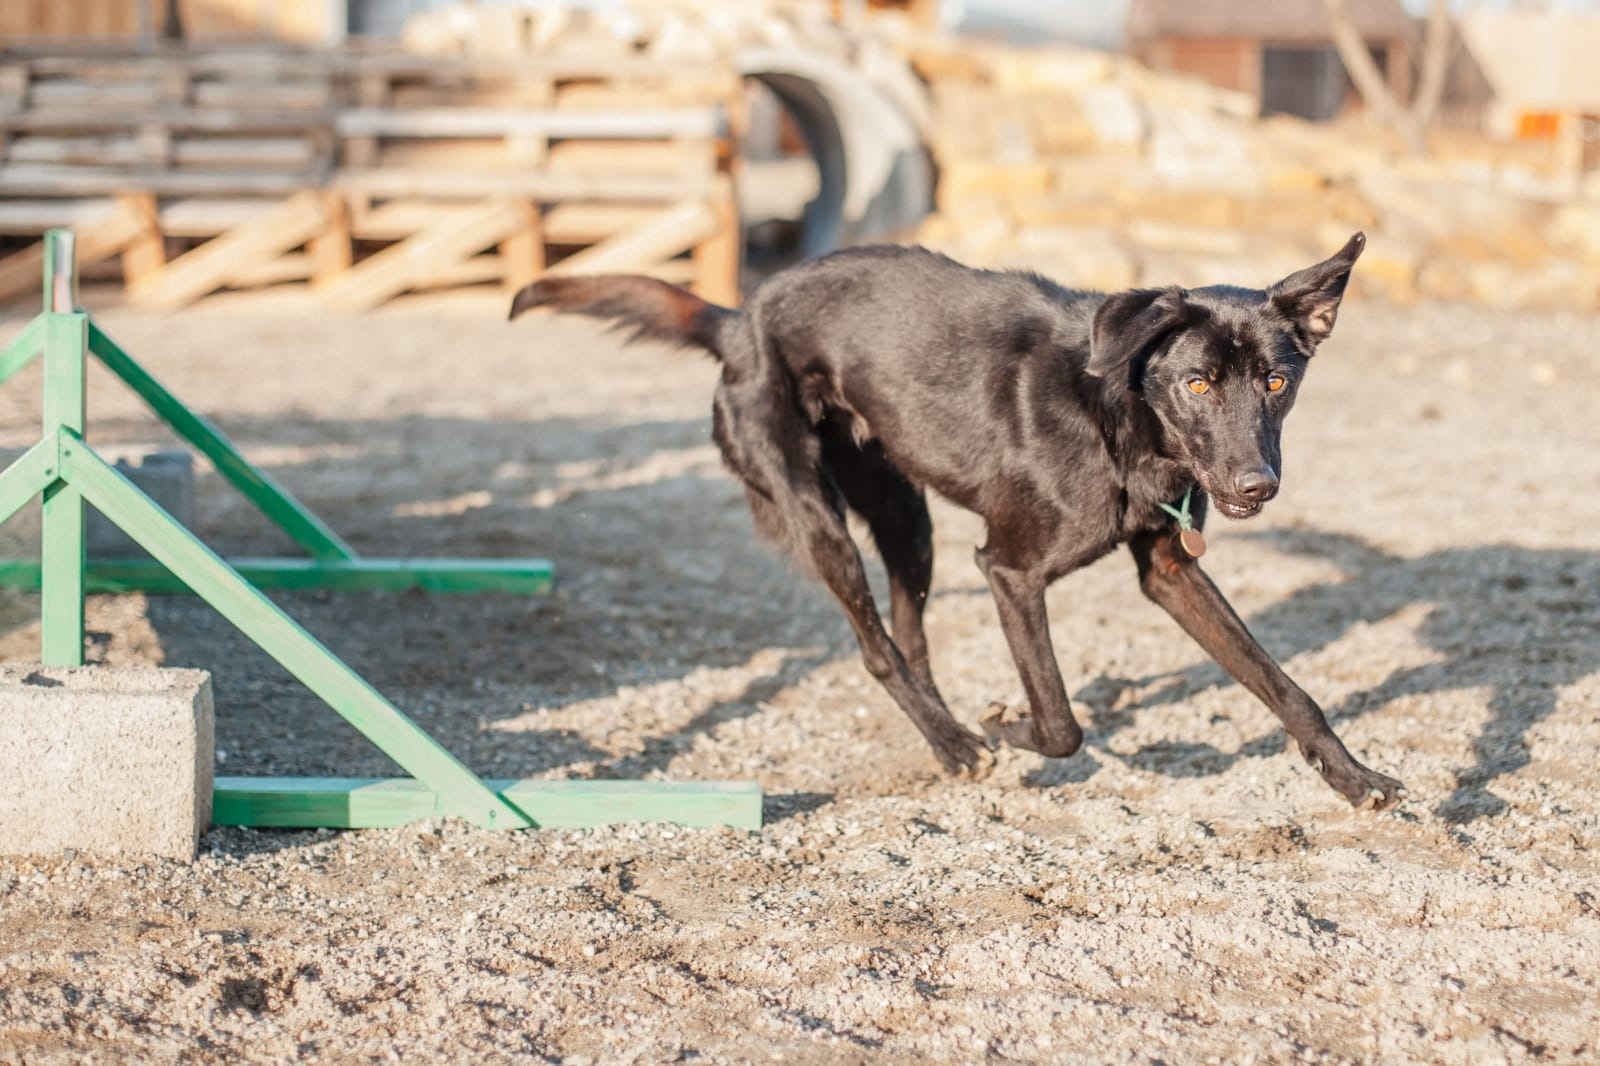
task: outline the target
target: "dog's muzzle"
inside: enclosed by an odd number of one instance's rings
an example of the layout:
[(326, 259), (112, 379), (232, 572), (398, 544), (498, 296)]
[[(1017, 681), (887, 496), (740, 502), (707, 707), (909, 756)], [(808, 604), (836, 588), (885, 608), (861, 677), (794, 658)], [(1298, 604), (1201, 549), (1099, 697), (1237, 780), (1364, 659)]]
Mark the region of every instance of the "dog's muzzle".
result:
[(1216, 487), (1208, 487), (1208, 492), (1214, 505), (1227, 517), (1234, 519), (1250, 518), (1259, 513), (1265, 504), (1277, 495), (1280, 483), (1277, 474), (1267, 466), (1244, 471), (1234, 476), (1226, 490)]

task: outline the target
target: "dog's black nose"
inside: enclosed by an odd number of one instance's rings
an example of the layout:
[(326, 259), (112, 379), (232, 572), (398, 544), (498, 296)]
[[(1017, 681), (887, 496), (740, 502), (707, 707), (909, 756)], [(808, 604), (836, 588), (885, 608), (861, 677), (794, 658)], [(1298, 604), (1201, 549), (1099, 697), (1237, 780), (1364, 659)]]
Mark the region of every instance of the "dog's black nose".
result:
[(1262, 503), (1274, 498), (1279, 486), (1279, 478), (1270, 468), (1260, 468), (1246, 471), (1237, 476), (1235, 483), (1235, 491), (1241, 497), (1254, 503)]

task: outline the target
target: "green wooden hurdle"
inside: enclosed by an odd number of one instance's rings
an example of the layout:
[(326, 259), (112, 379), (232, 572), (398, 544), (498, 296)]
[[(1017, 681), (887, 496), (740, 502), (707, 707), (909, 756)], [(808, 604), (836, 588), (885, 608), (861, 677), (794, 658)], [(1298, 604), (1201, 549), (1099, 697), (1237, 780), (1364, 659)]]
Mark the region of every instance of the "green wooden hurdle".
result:
[[(198, 594), (412, 776), (409, 780), (217, 777), (212, 818), (217, 825), (363, 827), (391, 826), (430, 816), (458, 816), (485, 828), (578, 827), (634, 820), (759, 828), (762, 794), (753, 782), (703, 783), (612, 781), (482, 781), (264, 595), (241, 571), (218, 556), (85, 444), (85, 370), (90, 351), (136, 367), (96, 329), (86, 314), (76, 311), (72, 233), (58, 229), (47, 236), (44, 272), (45, 308), (0, 354), (0, 371), (12, 372), (42, 353), (44, 366), (44, 437), (0, 474), (0, 522), (42, 494), (42, 548), (37, 578), (41, 593), (42, 659), (49, 666), (83, 665), (85, 594), (94, 588), (86, 562), (84, 527), (85, 503), (98, 509), (151, 555), (168, 579)], [(229, 480), (253, 482), (272, 502), (268, 513), (340, 560), (341, 541), (235, 452), (219, 434), (185, 411), (213, 447), (236, 462)], [(368, 571), (369, 583), (346, 587), (390, 588)], [(178, 411), (182, 406), (154, 385)]]

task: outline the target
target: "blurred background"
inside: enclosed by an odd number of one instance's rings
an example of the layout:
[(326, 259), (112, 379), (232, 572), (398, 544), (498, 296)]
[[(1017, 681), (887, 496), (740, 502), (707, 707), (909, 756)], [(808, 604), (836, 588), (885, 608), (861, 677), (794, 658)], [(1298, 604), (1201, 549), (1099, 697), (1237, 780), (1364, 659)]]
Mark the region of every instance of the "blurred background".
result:
[(7, 0), (0, 8), (0, 301), (36, 300), (43, 231), (64, 224), (77, 229), (84, 272), (134, 305), (172, 310), (221, 290), (300, 288), (326, 307), (359, 311), (418, 290), (518, 287), (547, 270), (653, 272), (728, 303), (779, 266), (847, 243), (917, 240), (978, 266), (1034, 268), (1067, 284), (1108, 289), (1143, 284), (1265, 283), (1337, 248), (1358, 228), (1372, 239), (1356, 280), (1365, 294), (1392, 301), (1453, 300), (1516, 308), (1594, 309), (1600, 302), (1600, 3), (1451, 3), (1446, 0), (1109, 0), (1069, 3), (973, 0)]

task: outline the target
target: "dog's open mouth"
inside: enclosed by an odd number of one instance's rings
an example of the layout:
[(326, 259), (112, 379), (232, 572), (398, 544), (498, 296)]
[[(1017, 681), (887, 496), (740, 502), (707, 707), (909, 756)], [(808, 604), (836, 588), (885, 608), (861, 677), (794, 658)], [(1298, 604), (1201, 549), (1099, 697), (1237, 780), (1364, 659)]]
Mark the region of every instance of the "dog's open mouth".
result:
[(1212, 501), (1218, 510), (1226, 517), (1237, 520), (1253, 517), (1263, 509), (1264, 502), (1233, 501), (1213, 496)]

